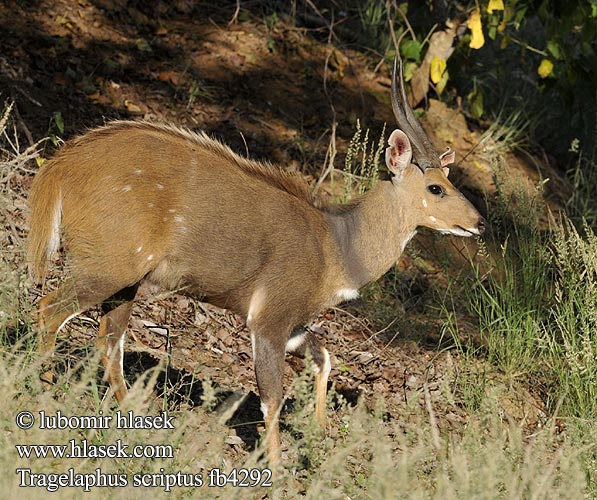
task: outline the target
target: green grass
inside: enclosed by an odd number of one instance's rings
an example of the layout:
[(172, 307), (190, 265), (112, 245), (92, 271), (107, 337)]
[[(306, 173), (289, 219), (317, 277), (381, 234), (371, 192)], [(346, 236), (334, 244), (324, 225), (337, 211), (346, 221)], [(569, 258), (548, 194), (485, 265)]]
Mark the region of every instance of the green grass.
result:
[[(476, 275), (455, 288), (466, 297), (465, 303), (470, 313), (477, 318), (485, 349), (484, 357), (505, 376), (508, 383), (523, 382), (544, 401), (549, 415), (565, 423), (566, 439), (577, 447), (582, 458), (590, 496), (597, 496), (597, 445), (586, 437), (593, 439), (597, 430), (597, 274), (597, 235), (587, 223), (577, 226), (564, 214), (553, 216), (547, 225), (539, 219), (545, 208), (541, 201), (541, 190), (530, 194), (515, 186), (506, 186), (506, 180), (498, 175), (498, 197), (489, 226), (494, 230), (485, 240), (492, 249), (492, 269), (488, 272), (477, 267)], [(458, 328), (452, 324), (452, 335), (458, 336)], [(455, 309), (446, 306), (446, 312), (455, 315)]]

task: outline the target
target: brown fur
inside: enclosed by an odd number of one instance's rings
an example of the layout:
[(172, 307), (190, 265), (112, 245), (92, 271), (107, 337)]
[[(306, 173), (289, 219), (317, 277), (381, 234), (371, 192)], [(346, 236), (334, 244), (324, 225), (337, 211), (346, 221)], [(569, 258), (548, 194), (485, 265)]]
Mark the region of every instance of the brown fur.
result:
[[(328, 372), (327, 351), (309, 335), (299, 336), (288, 344), (291, 333), (324, 308), (342, 301), (357, 289), (385, 272), (396, 260), (419, 224), (466, 235), (483, 230), (483, 222), (475, 208), (450, 184), (441, 168), (422, 172), (411, 164), (410, 143), (402, 131), (392, 133), (387, 159), (394, 181), (383, 181), (361, 199), (346, 206), (333, 206), (310, 194), (305, 182), (268, 164), (247, 160), (208, 136), (169, 126), (138, 122), (115, 122), (69, 142), (40, 170), (32, 186), (30, 199), (31, 213), (28, 257), (33, 275), (44, 277), (47, 260), (58, 247), (59, 226), (72, 263), (72, 275), (60, 289), (41, 299), (39, 307), (40, 352), (51, 354), (58, 329), (71, 316), (101, 302), (103, 315), (98, 340), (107, 376), (119, 402), (127, 395), (122, 372), (122, 341), (138, 285), (145, 279), (169, 289), (182, 289), (218, 306), (225, 307), (246, 318), (254, 339), (255, 371), (269, 431), (269, 449), (275, 462), (279, 452), (277, 417), (282, 398), (282, 377), (285, 350), (300, 356), (309, 345), (317, 366), (317, 417), (322, 422)], [(431, 184), (442, 184), (443, 196), (433, 196), (426, 188)], [(53, 379), (50, 368), (41, 377), (48, 383)]]

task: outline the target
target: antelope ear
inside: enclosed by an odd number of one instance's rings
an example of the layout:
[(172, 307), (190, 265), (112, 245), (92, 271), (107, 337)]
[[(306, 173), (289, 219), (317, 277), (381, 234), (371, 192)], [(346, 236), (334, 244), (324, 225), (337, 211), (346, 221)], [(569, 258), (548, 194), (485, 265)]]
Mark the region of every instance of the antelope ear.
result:
[(450, 169), (447, 167), (442, 167), (442, 169), (446, 177), (450, 176), (449, 175)]
[(440, 156), (441, 167), (445, 167), (447, 165), (454, 163), (455, 159), (455, 152), (448, 149), (445, 153)]
[(389, 170), (400, 179), (405, 170), (410, 164), (412, 156), (412, 149), (410, 141), (404, 132), (396, 128), (391, 134), (389, 140), (390, 147), (386, 148), (386, 163)]

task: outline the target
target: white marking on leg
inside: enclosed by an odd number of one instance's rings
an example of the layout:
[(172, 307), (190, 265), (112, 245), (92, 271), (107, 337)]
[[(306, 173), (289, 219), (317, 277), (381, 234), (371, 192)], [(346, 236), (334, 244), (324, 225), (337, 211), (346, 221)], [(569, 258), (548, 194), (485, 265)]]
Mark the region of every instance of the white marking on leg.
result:
[(253, 360), (255, 360), (256, 346), (255, 334), (253, 333), (250, 334), (251, 344), (252, 348)]
[(60, 331), (66, 324), (69, 321), (76, 316), (80, 314), (80, 311), (78, 311), (68, 316), (60, 325), (57, 329), (56, 332), (56, 336)]
[[(328, 376), (331, 371), (331, 364), (330, 357), (329, 353), (326, 348), (322, 347), (324, 357), (323, 370), (322, 369), (324, 379), (327, 381)], [(319, 366), (315, 363), (313, 363), (313, 370), (315, 375), (318, 375), (321, 371)]]
[(323, 373), (326, 380), (327, 380), (331, 371), (332, 366), (331, 365), (331, 361), (329, 353), (327, 349), (323, 347), (324, 358), (324, 362)]
[(120, 337), (119, 340), (119, 346), (120, 350), (119, 363), (120, 374), (123, 380), (124, 378), (123, 365), (124, 347), (125, 337), (123, 332)]
[(354, 289), (345, 288), (341, 289), (336, 292), (336, 296), (341, 300), (347, 301), (349, 300), (353, 300), (359, 297), (359, 293), (357, 289)]
[(306, 339), (307, 335), (307, 331), (306, 330), (301, 333), (293, 334), (289, 339), (286, 345), (285, 352), (289, 353), (290, 352), (294, 352), (300, 348), (304, 343)]
[(262, 400), (260, 407), (261, 410), (263, 414), (264, 418), (265, 419), (266, 419), (268, 415), (268, 411), (267, 407), (263, 401)]
[(261, 288), (257, 288), (253, 293), (250, 300), (248, 312), (246, 322), (248, 327), (252, 329), (252, 323), (255, 317), (258, 316), (261, 309), (265, 301), (265, 291)]

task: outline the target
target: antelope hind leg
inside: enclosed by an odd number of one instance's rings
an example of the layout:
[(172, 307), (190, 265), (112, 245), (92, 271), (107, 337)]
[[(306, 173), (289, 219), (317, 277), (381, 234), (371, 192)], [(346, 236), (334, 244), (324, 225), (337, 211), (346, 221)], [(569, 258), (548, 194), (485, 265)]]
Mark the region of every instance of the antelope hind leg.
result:
[(286, 352), (303, 359), (308, 349), (313, 361), (315, 373), (315, 417), (320, 426), (325, 430), (326, 422), (327, 384), (331, 368), (330, 357), (328, 351), (308, 329), (302, 328), (293, 331), (286, 345)]

